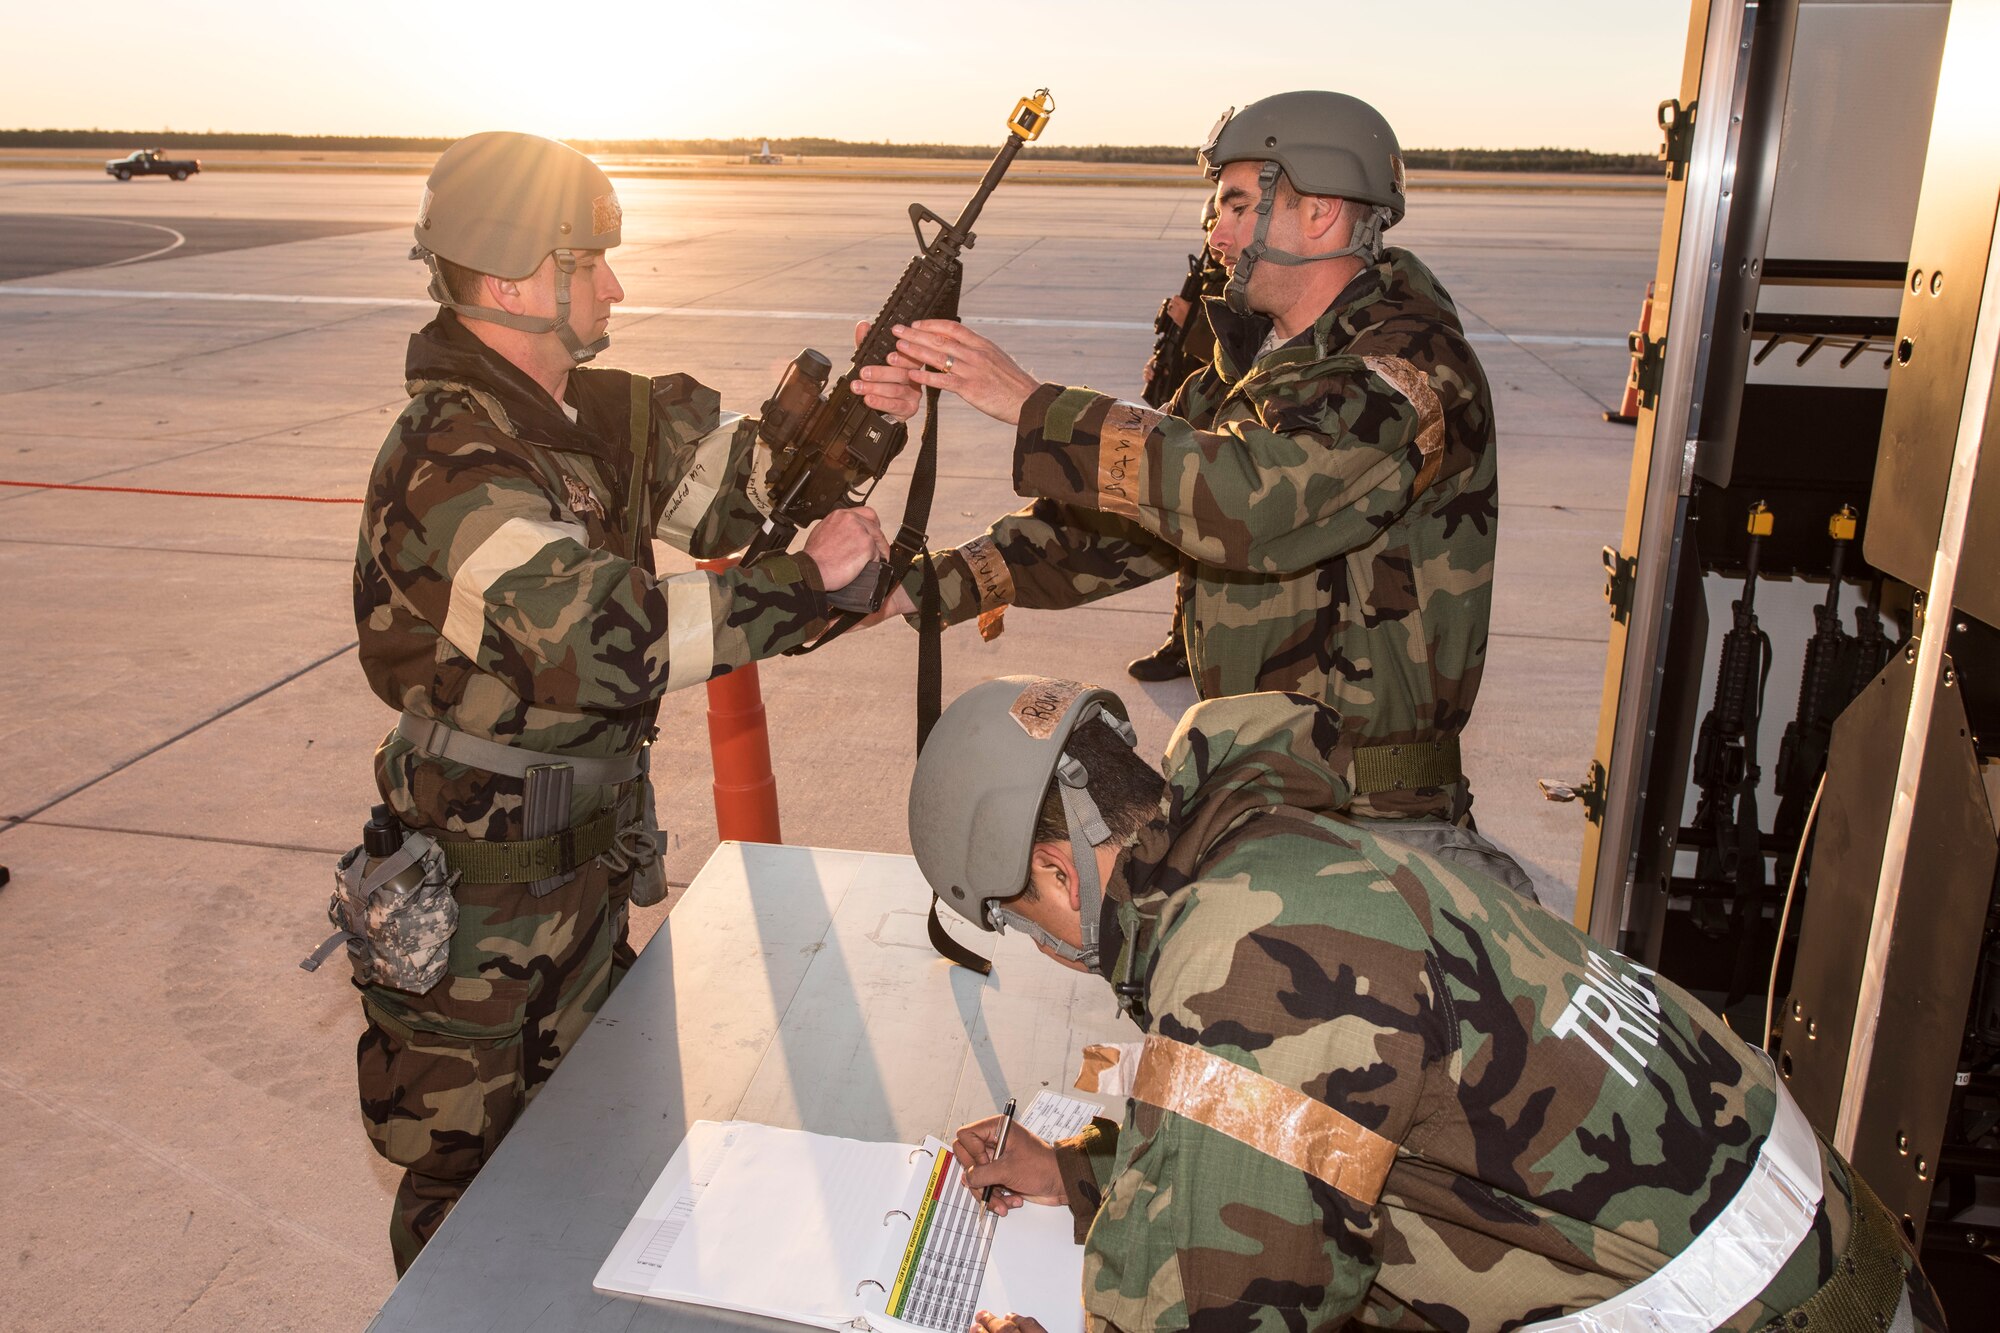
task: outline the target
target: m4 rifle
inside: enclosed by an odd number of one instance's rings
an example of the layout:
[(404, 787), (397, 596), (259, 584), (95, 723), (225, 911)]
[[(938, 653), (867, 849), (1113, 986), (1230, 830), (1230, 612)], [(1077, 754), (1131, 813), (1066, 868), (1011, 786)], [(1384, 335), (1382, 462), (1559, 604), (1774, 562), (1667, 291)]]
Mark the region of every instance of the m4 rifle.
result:
[[(765, 524), (746, 549), (743, 563), (752, 564), (771, 552), (787, 550), (800, 528), (838, 509), (863, 503), (907, 442), (907, 426), (868, 407), (853, 387), (863, 368), (887, 364), (897, 343), (894, 327), (932, 318), (956, 318), (962, 253), (976, 242), (972, 228), (986, 201), (1024, 145), (1038, 138), (1055, 107), (1047, 88), (1020, 100), (1008, 121), (1009, 136), (955, 222), (918, 203), (908, 205), (919, 248), (855, 352), (850, 369), (828, 390), (832, 362), (816, 350), (806, 348), (787, 368), (774, 395), (762, 408), (762, 435), (774, 452), (772, 508)], [(924, 546), (927, 512), (913, 524), (908, 513), (888, 561), (873, 561), (854, 582), (829, 597), (850, 624), (878, 607)], [(933, 390), (929, 400), (933, 431), (936, 402)], [(916, 508), (918, 485), (912, 484), (912, 511)], [(937, 229), (926, 238), (925, 223)]]
[(1833, 723), (1874, 673), (1857, 679), (1858, 643), (1842, 627), (1839, 604), (1845, 555), (1858, 530), (1858, 515), (1851, 506), (1844, 506), (1828, 520), (1832, 549), (1827, 595), (1823, 604), (1814, 608), (1815, 631), (1807, 643), (1794, 719), (1787, 727), (1781, 743), (1774, 786), (1781, 803), (1773, 830), (1779, 841), (1778, 879), (1786, 879), (1804, 833), (1806, 816), (1826, 762)]
[(1206, 291), (1210, 262), (1205, 252), (1188, 256), (1188, 270), (1177, 296), (1187, 310), (1183, 319), (1177, 322), (1171, 313), (1175, 298), (1164, 298), (1155, 319), (1156, 343), (1149, 363), (1143, 399), (1151, 406), (1163, 408), (1200, 364), (1191, 347), (1193, 328), (1198, 319), (1205, 326), (1207, 317), (1200, 301)]
[[(1760, 500), (1748, 512), (1744, 594), (1732, 606), (1732, 628), (1724, 635), (1712, 705), (1700, 727), (1694, 758), (1694, 779), (1700, 793), (1691, 834), (1696, 840), (1695, 878), (1700, 888), (1728, 894), (1733, 900), (1733, 928), (1738, 934), (1736, 961), (1729, 989), (1729, 1004), (1742, 997), (1754, 956), (1754, 942), (1766, 884), (1756, 793), (1761, 774), (1757, 762), (1758, 730), (1772, 655), (1769, 637), (1760, 627), (1754, 606), (1762, 539), (1773, 533), (1774, 521), (1770, 509)], [(1707, 928), (1720, 929), (1719, 912), (1711, 901), (1696, 900), (1696, 920)]]

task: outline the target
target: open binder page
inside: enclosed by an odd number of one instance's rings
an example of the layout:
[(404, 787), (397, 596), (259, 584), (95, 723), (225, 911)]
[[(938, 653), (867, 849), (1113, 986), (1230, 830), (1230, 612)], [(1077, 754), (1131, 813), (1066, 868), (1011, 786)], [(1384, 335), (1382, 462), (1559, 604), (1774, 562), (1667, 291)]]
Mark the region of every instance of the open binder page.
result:
[(904, 1144), (863, 1142), (751, 1124), (737, 1125), (732, 1143), (651, 1283), (649, 1294), (833, 1328), (848, 1325), (861, 1310), (856, 1290), (881, 1247), (885, 1216), (898, 1206), (911, 1176), (927, 1176), (937, 1144), (928, 1153)]
[[(1073, 1243), (1071, 1216), (1065, 1208), (1027, 1205), (1001, 1220), (980, 1206), (944, 1144), (928, 1138), (922, 1146), (863, 1142), (740, 1122), (695, 1122), (594, 1280), (597, 1289), (701, 1304), (842, 1330), (864, 1318), (883, 1333), (962, 1333), (977, 1308), (1033, 1315), (1052, 1333), (1081, 1333), (1081, 1248)], [(1046, 1139), (1064, 1138), (1084, 1126), (1097, 1107), (1043, 1090), (1016, 1123)]]
[(596, 1289), (643, 1295), (651, 1294), (653, 1281), (692, 1213), (695, 1205), (727, 1151), (740, 1124), (699, 1121), (690, 1126), (687, 1135), (666, 1166), (594, 1279)]

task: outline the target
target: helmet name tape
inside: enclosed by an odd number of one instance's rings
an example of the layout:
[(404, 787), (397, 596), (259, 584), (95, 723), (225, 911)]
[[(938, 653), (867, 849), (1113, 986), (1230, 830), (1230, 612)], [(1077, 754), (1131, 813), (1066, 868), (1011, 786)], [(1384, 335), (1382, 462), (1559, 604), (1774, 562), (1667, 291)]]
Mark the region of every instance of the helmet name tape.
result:
[(1010, 715), (1032, 739), (1045, 740), (1051, 737), (1077, 697), (1091, 687), (1077, 682), (1057, 679), (1040, 679), (1023, 689), (1009, 710)]
[(419, 227), (429, 227), (432, 207), (435, 196), (434, 190), (426, 187), (422, 196), (417, 221)]

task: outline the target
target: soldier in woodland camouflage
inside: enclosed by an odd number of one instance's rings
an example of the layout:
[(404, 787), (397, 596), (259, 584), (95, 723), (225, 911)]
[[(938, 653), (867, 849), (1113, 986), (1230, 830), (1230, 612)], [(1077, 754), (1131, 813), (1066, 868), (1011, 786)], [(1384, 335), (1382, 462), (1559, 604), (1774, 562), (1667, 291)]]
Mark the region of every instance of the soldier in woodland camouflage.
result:
[[(1101, 1120), (1075, 1139), (1051, 1146), (1014, 1127), (996, 1158), (997, 1120), (966, 1125), (953, 1144), (974, 1190), (997, 1184), (994, 1208), (1066, 1203), (1086, 1247), (1082, 1300), (1091, 1330), (1405, 1329), (1700, 1330), (1806, 1329), (1826, 1333), (1944, 1327), (1933, 1297), (1896, 1223), (1848, 1164), (1814, 1135), (1766, 1059), (1684, 991), (1477, 873), (1457, 868), (1346, 816), (1339, 719), (1320, 701), (1268, 692), (1199, 703), (1168, 745), (1163, 778), (1133, 754), (1122, 703), (1107, 690), (1022, 676), (977, 686), (948, 709), (920, 758), (911, 793), (911, 847), (940, 897), (983, 928), (1025, 928), (1053, 958), (1101, 971), (1144, 1036), (1132, 1046), (1087, 1048), (1081, 1085), (1129, 1097), (1122, 1126)], [(1040, 1333), (1035, 1311), (980, 1312), (983, 1333)]]
[(1366, 105), (1335, 93), (1292, 93), (1262, 100), (1220, 125), (1203, 159), (1216, 180), (1220, 217), (1209, 244), (1232, 273), (1225, 297), (1205, 302), (1216, 339), (1214, 358), (1163, 411), (1034, 378), (990, 341), (955, 324), (925, 321), (905, 333), (900, 350), (931, 369), (909, 372), (916, 382), (953, 391), (990, 416), (1017, 426), (1014, 485), (1032, 503), (936, 561), (947, 623), (1015, 606), (1069, 607), (1172, 575), (1184, 556), (1195, 563), (1186, 643), (1199, 696), (1212, 698), (1263, 690), (1297, 691), (1333, 704), (1355, 752), (1356, 813), (1466, 822), (1472, 798), (1458, 763), (1458, 740), (1476, 696), (1486, 650), (1497, 519), (1493, 409), (1485, 378), (1447, 291), (1413, 254), (1381, 246), (1380, 231), (1403, 215), (1403, 164), (1388, 124)]
[[(379, 793), (403, 825), (435, 838), (453, 869), (459, 918), (444, 979), (421, 995), (365, 984), (358, 1060), (363, 1117), (378, 1150), (405, 1169), (390, 1232), (399, 1271), (406, 1268), (514, 1120), (574, 1043), (631, 957), (625, 927), (634, 874), (655, 852), (643, 757), (662, 695), (807, 641), (829, 623), (826, 589), (846, 584), (888, 545), (868, 510), (838, 512), (816, 528), (801, 553), (773, 555), (753, 569), (657, 575), (654, 537), (702, 558), (740, 550), (764, 519), (769, 458), (753, 420), (721, 412), (717, 394), (683, 374), (651, 379), (582, 365), (605, 343), (611, 306), (624, 297), (604, 253), (621, 240), (619, 201), (601, 170), (573, 150), (533, 136), (490, 133), (456, 143), (434, 168), (415, 235), (443, 310), (411, 339), (405, 371), (411, 400), (389, 432), (368, 484), (353, 583), (361, 663), (374, 694), (404, 716), (374, 757)], [(918, 400), (909, 387), (877, 386), (870, 406), (907, 417)], [(535, 787), (552, 773), (555, 808), (531, 817)]]

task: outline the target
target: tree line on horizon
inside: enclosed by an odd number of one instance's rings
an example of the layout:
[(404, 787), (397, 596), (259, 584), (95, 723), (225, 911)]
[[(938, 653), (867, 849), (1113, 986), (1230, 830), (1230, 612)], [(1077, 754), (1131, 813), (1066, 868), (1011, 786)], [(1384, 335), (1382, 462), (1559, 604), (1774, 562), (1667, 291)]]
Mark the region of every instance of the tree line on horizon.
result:
[[(0, 129), (0, 148), (97, 148), (128, 152), (134, 145), (247, 150), (437, 152), (454, 142), (453, 138), (157, 131), (29, 129)], [(1567, 172), (1606, 174), (1649, 174), (1660, 170), (1655, 155), (1541, 147), (1514, 149), (1405, 149), (1406, 165), (1414, 169)], [(811, 137), (769, 138), (771, 151), (789, 156), (986, 159), (995, 151), (991, 145), (866, 142)], [(1037, 143), (1025, 147), (1021, 156), (1056, 161), (1193, 167), (1195, 147), (1172, 145), (1054, 145)], [(760, 149), (768, 140), (760, 137), (719, 139), (574, 139), (565, 141), (582, 152), (606, 155), (743, 155)]]

